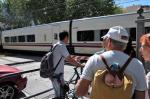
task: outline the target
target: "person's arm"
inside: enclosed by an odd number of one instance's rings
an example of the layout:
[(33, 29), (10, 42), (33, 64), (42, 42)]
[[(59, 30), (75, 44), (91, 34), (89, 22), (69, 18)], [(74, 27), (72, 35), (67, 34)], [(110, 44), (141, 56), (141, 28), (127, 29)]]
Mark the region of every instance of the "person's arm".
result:
[(82, 96), (83, 96), (87, 95), (89, 87), (89, 86), (93, 80), (95, 72), (93, 71), (97, 70), (97, 66), (96, 68), (94, 59), (95, 58), (97, 57), (94, 57), (95, 55), (94, 56), (90, 57), (86, 64), (85, 65), (84, 69), (83, 70), (81, 77), (80, 75), (80, 80), (78, 81), (75, 88), (75, 92), (76, 96), (79, 96), (77, 97)]
[(147, 83), (148, 89), (148, 96), (149, 98), (148, 99), (150, 98), (150, 72), (148, 72), (146, 76)]
[(135, 90), (135, 98), (133, 99), (145, 99), (145, 91), (139, 91)]
[[(135, 74), (136, 84), (134, 94), (135, 92), (135, 99), (145, 99), (145, 93), (147, 89), (146, 76), (143, 64), (138, 60), (137, 63), (138, 64), (135, 63), (136, 66), (135, 69), (137, 72), (135, 72)], [(137, 60), (137, 59), (133, 58), (136, 60)]]
[(72, 64), (78, 67), (84, 67), (84, 66), (72, 58), (71, 57), (66, 47), (67, 46), (62, 46), (64, 45), (60, 46), (60, 50), (59, 50), (63, 57), (66, 57), (64, 58)]
[(89, 86), (91, 83), (91, 81), (84, 79), (80, 79), (77, 83), (75, 89), (75, 95), (79, 97), (81, 96), (85, 96), (88, 92)]
[(83, 67), (85, 66), (81, 64), (72, 58), (71, 58), (70, 54), (66, 59), (68, 61), (72, 64), (78, 67)]

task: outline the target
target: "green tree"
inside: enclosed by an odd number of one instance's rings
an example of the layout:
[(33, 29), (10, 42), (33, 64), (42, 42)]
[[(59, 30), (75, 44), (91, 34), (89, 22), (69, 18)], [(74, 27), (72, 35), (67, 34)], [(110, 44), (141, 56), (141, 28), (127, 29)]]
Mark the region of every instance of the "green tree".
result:
[[(1, 24), (5, 23), (6, 19), (5, 18), (3, 15), (2, 2), (1, 0), (0, 3), (0, 24)], [(0, 30), (3, 30), (3, 27), (0, 27)]]
[(66, 4), (65, 0), (50, 0), (54, 2), (50, 2), (49, 5), (50, 5), (47, 10), (47, 15), (49, 15), (49, 18), (51, 22), (58, 21), (66, 20)]
[(1, 0), (0, 3), (0, 22), (5, 22), (5, 17), (3, 15), (2, 2)]
[(35, 0), (31, 0), (27, 3), (27, 7), (26, 11), (30, 13), (31, 13), (33, 19), (36, 24), (47, 23), (51, 22), (65, 20), (66, 18), (64, 17), (66, 17), (65, 13), (66, 7), (65, 0), (39, 0), (37, 3)]
[(0, 12), (1, 10), (1, 15), (4, 19), (4, 23), (10, 27), (11, 28), (16, 28), (26, 26), (30, 25), (29, 24), (29, 22), (28, 17), (27, 19), (24, 15), (25, 11), (24, 13), (25, 10), (23, 9), (27, 8), (25, 6), (26, 0), (4, 0), (6, 1), (2, 3), (1, 1), (1, 7)]
[(39, 24), (39, 18), (43, 18), (43, 14), (42, 16), (43, 12), (43, 8), (45, 8), (45, 3), (48, 1), (46, 0), (45, 1), (44, 3), (44, 0), (38, 0), (38, 2), (35, 0), (29, 0), (26, 4), (26, 10), (25, 8), (26, 14), (26, 16), (30, 17), (31, 21), (32, 19), (35, 24)]
[(123, 8), (122, 8), (118, 6), (117, 6), (114, 11), (114, 14), (118, 14), (123, 13)]
[[(102, 16), (111, 14), (120, 13), (121, 13), (121, 8), (116, 6), (114, 2), (114, 0), (5, 0), (5, 6), (7, 9), (7, 11), (8, 15), (6, 15), (3, 17), (2, 9), (0, 9), (0, 19), (7, 21), (13, 28), (17, 27), (21, 27), (31, 25), (32, 23), (36, 24), (40, 24), (53, 22), (65, 20), (82, 18), (85, 17)], [(2, 8), (1, 4), (0, 7)], [(2, 4), (1, 1), (0, 3)]]
[(67, 10), (69, 18), (75, 19), (85, 17), (100, 16), (112, 14), (113, 14), (117, 13), (115, 11), (115, 9), (120, 9), (115, 5), (114, 0), (92, 0), (94, 1), (88, 0), (68, 0), (67, 3)]

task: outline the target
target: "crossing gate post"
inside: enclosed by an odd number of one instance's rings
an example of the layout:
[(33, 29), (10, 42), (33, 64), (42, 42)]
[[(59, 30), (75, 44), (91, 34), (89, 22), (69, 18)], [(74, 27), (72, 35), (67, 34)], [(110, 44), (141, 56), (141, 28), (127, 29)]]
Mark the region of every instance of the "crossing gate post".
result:
[(139, 54), (140, 45), (139, 40), (143, 33), (145, 33), (145, 26), (144, 21), (140, 21), (140, 20), (144, 20), (146, 18), (142, 15), (143, 11), (139, 12), (139, 10), (143, 9), (141, 7), (137, 12), (139, 15), (137, 18), (136, 24), (137, 22), (136, 35), (136, 56), (139, 60), (143, 60), (141, 58), (140, 52)]

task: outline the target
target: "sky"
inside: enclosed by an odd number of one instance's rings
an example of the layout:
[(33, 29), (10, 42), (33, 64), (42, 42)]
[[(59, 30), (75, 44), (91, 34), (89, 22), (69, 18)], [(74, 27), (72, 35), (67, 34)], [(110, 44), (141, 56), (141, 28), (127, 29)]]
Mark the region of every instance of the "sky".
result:
[(150, 7), (150, 0), (114, 0), (116, 4), (117, 4), (122, 7), (132, 6), (133, 5), (149, 5)]

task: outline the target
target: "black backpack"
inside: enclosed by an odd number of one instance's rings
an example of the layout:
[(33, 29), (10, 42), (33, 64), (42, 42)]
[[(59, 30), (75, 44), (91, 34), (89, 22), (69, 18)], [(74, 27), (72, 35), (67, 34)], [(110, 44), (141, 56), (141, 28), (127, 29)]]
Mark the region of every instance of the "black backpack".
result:
[(56, 46), (52, 48), (52, 50), (47, 53), (42, 57), (40, 67), (40, 76), (43, 78), (52, 78), (56, 69), (58, 66), (62, 58), (62, 56), (60, 59), (55, 67), (54, 68), (53, 59), (53, 53), (54, 49), (59, 45), (57, 44)]

